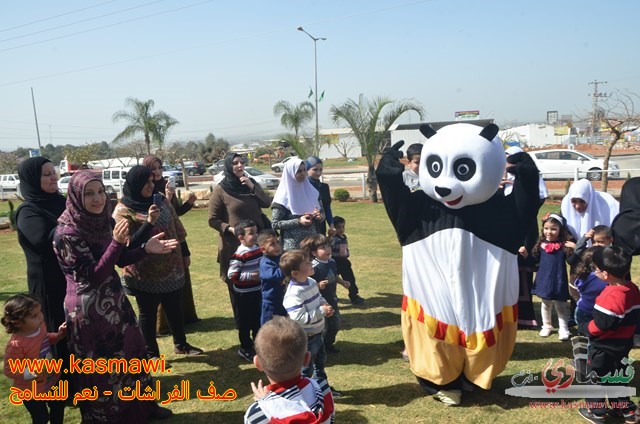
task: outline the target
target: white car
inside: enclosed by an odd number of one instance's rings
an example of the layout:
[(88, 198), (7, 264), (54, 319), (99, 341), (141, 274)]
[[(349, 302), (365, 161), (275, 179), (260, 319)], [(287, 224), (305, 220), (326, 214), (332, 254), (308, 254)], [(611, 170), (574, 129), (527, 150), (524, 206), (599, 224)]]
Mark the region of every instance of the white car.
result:
[(58, 186), (60, 191), (64, 194), (65, 194), (69, 191), (68, 190), (69, 181), (71, 177), (70, 176), (66, 176), (61, 178), (58, 180)]
[(275, 172), (282, 172), (286, 163), (290, 160), (294, 158), (299, 158), (296, 156), (291, 156), (286, 158), (281, 162), (274, 164), (271, 165), (271, 169)]
[[(251, 167), (245, 167), (245, 173), (247, 174), (257, 182), (258, 182), (263, 189), (276, 189), (280, 182), (280, 178), (271, 174), (265, 173), (255, 168)], [(224, 171), (221, 171), (214, 176), (213, 185), (214, 187), (220, 183), (224, 178)]]
[[(604, 167), (603, 160), (595, 157), (587, 153), (569, 149), (553, 149), (528, 152), (536, 164), (544, 179), (557, 179), (574, 178), (576, 168), (578, 170), (578, 178), (586, 178), (592, 181), (597, 181), (601, 179), (601, 172)], [(620, 176), (618, 164), (610, 159), (609, 164), (609, 178), (616, 178)]]

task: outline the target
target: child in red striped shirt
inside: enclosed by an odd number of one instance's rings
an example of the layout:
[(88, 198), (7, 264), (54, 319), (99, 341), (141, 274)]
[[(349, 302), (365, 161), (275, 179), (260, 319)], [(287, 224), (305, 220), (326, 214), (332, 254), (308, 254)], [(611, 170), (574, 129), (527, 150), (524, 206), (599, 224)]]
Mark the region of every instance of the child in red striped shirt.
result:
[[(51, 346), (65, 337), (66, 329), (66, 322), (61, 325), (57, 333), (47, 333), (40, 302), (36, 298), (28, 294), (18, 294), (6, 300), (3, 316), (0, 321), (8, 333), (12, 335), (6, 347), (4, 359), (4, 372), (6, 376), (13, 379), (13, 387), (24, 389), (32, 388), (32, 381), (36, 380), (36, 390), (38, 394), (48, 393), (52, 386), (60, 380), (60, 374), (48, 374), (47, 372), (35, 373), (27, 368), (16, 371), (11, 369), (9, 360), (36, 359), (52, 360)], [(51, 401), (33, 400), (22, 400), (32, 418), (32, 422), (45, 424), (49, 421), (53, 424), (62, 423), (64, 418), (64, 400)]]
[(331, 390), (325, 379), (312, 379), (301, 375), (301, 368), (309, 363), (311, 355), (307, 350), (307, 335), (299, 323), (288, 318), (276, 315), (261, 328), (255, 341), (256, 356), (252, 359), (257, 369), (266, 373), (270, 383), (268, 386), (263, 386), (261, 379), (256, 386), (252, 381), (251, 385), (256, 401), (248, 408), (243, 421), (248, 424), (264, 424), (272, 422), (285, 423), (308, 423), (329, 424), (334, 422), (335, 417), (334, 404)]

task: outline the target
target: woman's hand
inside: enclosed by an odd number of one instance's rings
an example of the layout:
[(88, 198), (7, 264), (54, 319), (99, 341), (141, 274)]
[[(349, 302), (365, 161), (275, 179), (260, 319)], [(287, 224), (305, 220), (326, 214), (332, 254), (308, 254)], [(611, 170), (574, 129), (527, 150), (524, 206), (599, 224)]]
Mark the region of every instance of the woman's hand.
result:
[(244, 175), (243, 176), (239, 178), (240, 182), (244, 185), (245, 185), (252, 191), (253, 191), (255, 186), (254, 184), (248, 176)]
[(318, 208), (315, 208), (312, 215), (313, 219), (320, 221), (322, 220), (322, 215), (319, 210)]
[(128, 239), (129, 232), (129, 228), (128, 223), (126, 219), (123, 219), (116, 223), (113, 232), (113, 236), (114, 240), (120, 244), (126, 244)]
[(165, 195), (168, 200), (171, 201), (175, 193), (175, 188), (172, 188), (169, 181), (168, 180), (165, 186)]
[(179, 242), (175, 239), (164, 240), (160, 240), (166, 233), (162, 232), (150, 238), (146, 243), (144, 248), (147, 253), (154, 254), (168, 254), (178, 246)]
[(300, 216), (300, 218), (298, 220), (301, 225), (306, 226), (310, 226), (313, 222), (313, 215), (311, 214), (307, 214)]
[(331, 224), (328, 229), (328, 237), (331, 238), (336, 234), (336, 231), (333, 224)]
[(526, 246), (521, 246), (518, 251), (518, 252), (523, 258), (527, 258), (529, 253), (525, 247)]
[(160, 215), (160, 209), (154, 204), (152, 204), (149, 209), (148, 212), (148, 216), (147, 220), (149, 224), (154, 225), (157, 221)]
[(190, 205), (193, 205), (197, 199), (195, 193), (191, 192), (187, 201)]

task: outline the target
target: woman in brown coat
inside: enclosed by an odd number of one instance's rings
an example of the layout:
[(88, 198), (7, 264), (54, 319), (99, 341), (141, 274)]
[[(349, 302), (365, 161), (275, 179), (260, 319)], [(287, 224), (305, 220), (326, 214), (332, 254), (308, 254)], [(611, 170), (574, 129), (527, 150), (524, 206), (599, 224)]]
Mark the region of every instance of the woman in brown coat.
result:
[[(229, 289), (232, 290), (227, 274), (230, 259), (238, 247), (239, 242), (233, 228), (239, 221), (249, 219), (257, 223), (259, 231), (265, 228), (261, 209), (270, 207), (272, 199), (262, 189), (258, 183), (244, 173), (244, 160), (239, 154), (229, 153), (225, 159), (225, 177), (214, 189), (209, 202), (209, 226), (219, 232), (218, 247), (218, 256), (217, 260), (220, 265), (220, 278), (227, 284)], [(233, 307), (233, 298), (230, 291), (230, 296)]]

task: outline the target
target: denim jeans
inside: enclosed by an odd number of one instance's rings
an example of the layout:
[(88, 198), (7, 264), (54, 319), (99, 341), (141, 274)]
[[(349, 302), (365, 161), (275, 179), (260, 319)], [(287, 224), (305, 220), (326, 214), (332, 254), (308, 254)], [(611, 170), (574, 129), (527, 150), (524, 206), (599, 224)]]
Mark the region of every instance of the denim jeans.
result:
[(308, 337), (308, 350), (311, 354), (311, 358), (309, 364), (302, 369), (302, 374), (307, 377), (321, 378), (326, 380), (327, 376), (325, 371), (326, 357), (322, 333)]

